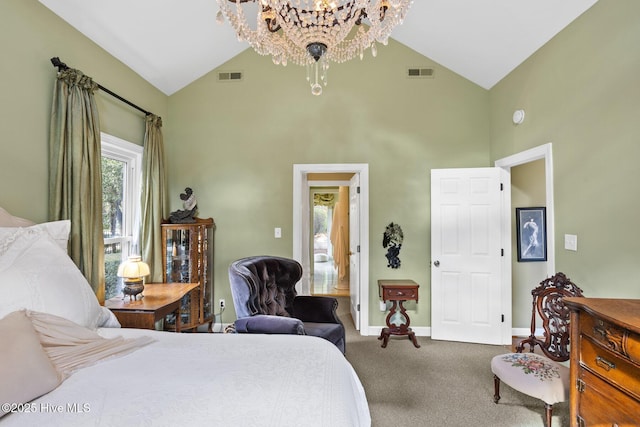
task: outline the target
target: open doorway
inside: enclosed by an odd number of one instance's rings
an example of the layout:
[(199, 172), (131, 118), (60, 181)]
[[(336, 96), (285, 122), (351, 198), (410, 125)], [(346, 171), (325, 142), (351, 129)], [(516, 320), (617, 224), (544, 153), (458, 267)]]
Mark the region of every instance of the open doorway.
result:
[[(496, 161), (495, 166), (503, 169), (510, 173), (512, 168), (541, 160), (543, 161), (542, 172), (544, 176), (544, 186), (543, 195), (544, 203), (546, 207), (547, 231), (547, 261), (543, 264), (546, 268), (546, 274), (548, 278), (555, 274), (555, 226), (554, 203), (554, 192), (552, 143), (547, 143)], [(513, 207), (510, 191), (505, 196), (507, 213), (511, 215)], [(505, 255), (511, 259), (511, 247), (509, 244), (508, 251)], [(512, 235), (512, 229), (505, 230), (506, 235)], [(511, 227), (510, 221), (508, 226)]]
[[(555, 229), (552, 143), (547, 143), (495, 161), (495, 166), (506, 170), (510, 175), (509, 191), (505, 195), (505, 215), (513, 216), (516, 207), (539, 205), (546, 206), (547, 248), (547, 262), (514, 265), (506, 263), (508, 277), (511, 277), (511, 287), (504, 292), (503, 303), (503, 310), (507, 313), (505, 321), (511, 330), (510, 336), (526, 336), (530, 333), (528, 328), (513, 328), (512, 324), (526, 324), (531, 311), (519, 312), (513, 312), (513, 307), (523, 305), (517, 300), (530, 301), (531, 284), (537, 284), (545, 277), (552, 277), (555, 273)], [(510, 237), (511, 244), (505, 246), (505, 258), (512, 259), (512, 247), (515, 243), (516, 230), (513, 225), (513, 221), (506, 221), (508, 228), (503, 230), (503, 234)], [(518, 189), (518, 180), (526, 182), (522, 189)], [(516, 187), (515, 191), (511, 187), (513, 182)], [(524, 194), (518, 195), (518, 190)]]
[(314, 181), (309, 181), (313, 206), (312, 213), (313, 217), (310, 226), (310, 240), (313, 246), (313, 269), (311, 289), (311, 295), (349, 296), (349, 211), (348, 207), (349, 187), (344, 185), (327, 187), (323, 186), (314, 186)]
[(348, 197), (349, 213), (349, 293), (348, 304), (355, 328), (363, 335), (369, 335), (368, 317), (369, 309), (369, 211), (368, 164), (295, 164), (293, 168), (293, 258), (299, 261), (303, 268), (303, 275), (296, 287), (299, 295), (311, 295), (313, 264), (313, 240), (310, 231), (313, 206), (310, 189), (313, 186), (341, 186), (346, 184), (349, 188)]
[[(463, 284), (470, 283), (461, 281), (462, 274), (452, 275), (452, 263), (461, 263), (462, 257), (451, 256), (456, 254), (450, 249), (447, 253), (447, 265), (443, 260), (443, 251), (435, 245), (452, 240), (442, 236), (442, 231), (451, 232), (450, 227), (434, 224), (435, 215), (432, 210), (431, 222), (433, 263), (431, 289), (432, 317), (432, 338), (466, 341), (466, 337), (454, 336), (450, 331), (455, 325), (462, 334), (468, 333), (467, 323), (482, 327), (482, 322), (470, 318), (467, 314), (472, 314), (481, 320), (488, 319), (493, 322), (500, 318), (498, 324), (487, 324), (490, 337), (482, 337), (483, 341), (469, 341), (474, 342), (492, 343), (498, 339), (504, 344), (511, 344), (513, 336), (528, 335), (528, 329), (513, 328), (513, 318), (514, 296), (530, 293), (531, 286), (527, 285), (526, 289), (512, 289), (516, 282), (512, 273), (521, 270), (533, 274), (534, 278), (526, 283), (538, 283), (546, 268), (546, 277), (551, 277), (554, 273), (554, 217), (553, 194), (553, 168), (551, 142), (496, 161), (495, 166), (503, 170), (501, 184), (491, 183), (485, 186), (479, 185), (482, 180), (474, 177), (477, 189), (482, 193), (484, 189), (501, 189), (500, 225), (501, 231), (486, 233), (477, 230), (474, 235), (500, 235), (502, 251), (496, 254), (498, 259), (504, 259), (500, 263), (501, 272), (495, 274), (501, 278), (491, 283), (500, 283), (500, 291), (492, 293), (500, 302), (500, 308), (487, 313), (466, 310), (463, 304), (469, 305), (468, 293), (459, 284), (455, 287), (457, 279)], [(529, 263), (514, 270), (512, 262), (512, 246), (515, 242), (515, 232), (512, 228), (512, 218), (514, 207), (513, 202), (529, 206), (533, 204), (546, 206), (547, 226), (547, 261), (538, 265)], [(472, 188), (468, 186), (449, 184), (455, 180), (448, 177), (448, 187), (446, 204), (431, 187), (432, 208), (436, 208), (436, 213), (447, 212), (439, 206), (455, 207), (464, 205), (450, 198), (456, 193), (450, 190), (460, 188)], [(512, 200), (512, 183), (514, 178), (511, 173), (514, 168), (522, 168), (526, 172), (516, 171), (517, 178), (526, 183), (523, 189), (528, 193), (526, 198), (519, 196), (516, 200)], [(448, 175), (465, 172), (473, 173), (474, 169), (451, 169), (443, 170)], [(478, 172), (486, 173), (495, 168), (476, 168)], [(442, 286), (444, 279), (455, 278), (446, 286)], [(435, 329), (441, 326), (449, 328), (436, 333)], [(472, 333), (472, 340), (482, 336), (477, 333)], [(432, 174), (432, 186), (436, 184), (436, 188), (443, 188), (435, 182)], [(535, 196), (532, 200), (531, 193), (535, 185)], [(448, 276), (443, 275), (438, 271), (446, 271)], [(475, 267), (481, 264), (477, 263), (468, 264)], [(488, 297), (484, 300), (496, 301)], [(441, 308), (446, 308), (449, 312), (444, 312)], [(463, 224), (462, 220), (454, 224)]]

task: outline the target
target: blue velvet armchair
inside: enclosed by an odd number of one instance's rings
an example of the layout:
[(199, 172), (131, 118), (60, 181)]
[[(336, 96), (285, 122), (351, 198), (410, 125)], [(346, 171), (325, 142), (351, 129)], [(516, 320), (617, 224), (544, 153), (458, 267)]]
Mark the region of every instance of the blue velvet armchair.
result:
[(345, 328), (336, 313), (338, 302), (334, 297), (314, 296), (298, 296), (294, 286), (302, 276), (302, 267), (296, 260), (272, 256), (254, 256), (234, 261), (229, 268), (229, 277), (237, 318), (234, 324), (237, 333), (287, 334), (310, 335), (323, 338), (335, 344), (344, 355), (345, 349)]

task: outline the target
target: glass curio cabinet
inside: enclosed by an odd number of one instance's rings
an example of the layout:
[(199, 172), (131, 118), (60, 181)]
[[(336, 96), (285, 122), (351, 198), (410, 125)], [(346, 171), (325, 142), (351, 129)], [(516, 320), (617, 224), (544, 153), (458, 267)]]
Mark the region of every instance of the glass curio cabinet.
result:
[[(195, 222), (182, 224), (166, 223), (161, 223), (163, 252), (163, 283), (199, 283), (200, 287), (196, 288), (183, 298), (180, 313), (180, 324), (182, 330), (194, 329), (201, 325), (208, 323), (208, 329), (211, 333), (214, 316), (213, 291), (213, 257), (215, 224), (213, 219), (194, 218)], [(171, 314), (165, 318), (165, 329), (171, 330), (175, 328), (175, 315)]]

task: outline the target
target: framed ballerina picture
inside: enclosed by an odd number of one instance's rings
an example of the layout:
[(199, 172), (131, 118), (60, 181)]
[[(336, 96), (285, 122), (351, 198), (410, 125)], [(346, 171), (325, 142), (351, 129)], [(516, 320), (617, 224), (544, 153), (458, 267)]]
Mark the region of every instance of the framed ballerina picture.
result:
[(546, 207), (528, 207), (526, 208), (516, 208), (517, 247), (517, 252), (518, 262), (547, 261), (547, 242), (546, 219)]

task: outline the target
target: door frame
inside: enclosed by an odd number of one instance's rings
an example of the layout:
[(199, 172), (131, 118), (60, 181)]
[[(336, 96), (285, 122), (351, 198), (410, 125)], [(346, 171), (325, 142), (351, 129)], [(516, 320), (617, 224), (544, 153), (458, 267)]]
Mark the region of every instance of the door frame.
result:
[[(545, 161), (546, 210), (547, 226), (547, 274), (549, 278), (556, 273), (555, 268), (555, 228), (554, 205), (554, 193), (552, 143), (550, 142), (495, 161), (494, 165), (505, 170), (510, 174), (511, 168), (520, 165), (542, 159)], [(506, 214), (511, 215), (511, 195), (509, 191), (505, 196), (505, 204)], [(509, 253), (504, 255), (511, 257), (512, 245), (506, 245)], [(509, 237), (511, 230), (509, 230)]]
[[(360, 283), (357, 288), (359, 292), (360, 316), (360, 335), (369, 335), (369, 177), (368, 164), (293, 164), (293, 258), (304, 266), (303, 254), (308, 248), (308, 222), (309, 210), (310, 205), (309, 192), (310, 186), (307, 179), (307, 173), (354, 173), (360, 176), (360, 203), (359, 214), (360, 248)], [(310, 294), (310, 289), (301, 288), (301, 294)]]
[[(512, 167), (543, 159), (545, 163), (545, 195), (547, 226), (547, 260), (546, 264), (547, 278), (555, 275), (555, 228), (554, 205), (554, 194), (552, 142), (544, 144), (495, 161), (494, 166), (504, 169), (510, 176)], [(503, 303), (504, 312), (508, 314), (505, 319), (512, 335), (520, 335), (529, 333), (528, 329), (513, 330), (512, 290), (513, 282), (509, 280), (510, 288), (503, 293)], [(511, 260), (512, 256), (511, 236), (512, 230), (511, 221), (505, 221), (503, 234), (510, 242), (504, 245), (506, 259)], [(509, 191), (505, 191), (504, 198), (504, 212), (505, 218), (510, 218), (512, 207), (510, 187), (512, 183), (508, 182)], [(504, 265), (506, 277), (511, 277), (512, 263), (508, 262)]]

